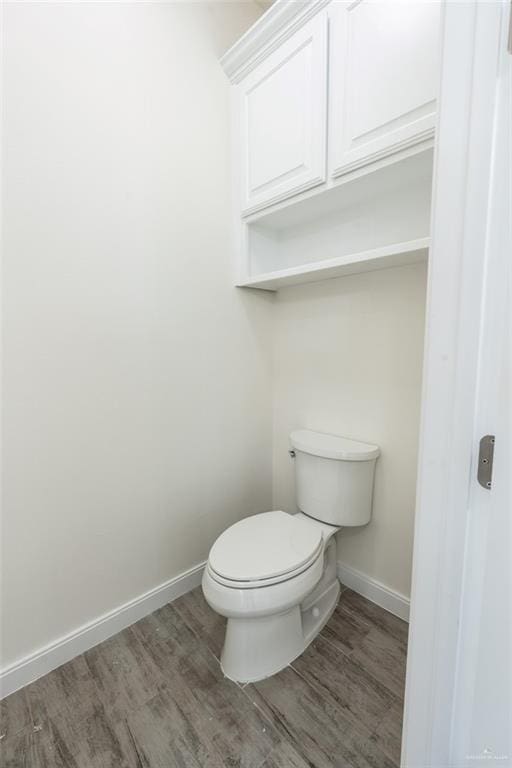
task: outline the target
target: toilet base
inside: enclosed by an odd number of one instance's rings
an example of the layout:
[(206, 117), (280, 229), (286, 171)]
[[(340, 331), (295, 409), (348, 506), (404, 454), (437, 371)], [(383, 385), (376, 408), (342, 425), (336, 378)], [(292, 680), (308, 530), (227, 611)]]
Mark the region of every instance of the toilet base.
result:
[(340, 587), (336, 574), (335, 550), (334, 540), (327, 548), (325, 555), (325, 570), (318, 584), (302, 603), (281, 613), (268, 616), (245, 618), (229, 618), (227, 622), (225, 641), (221, 656), (221, 665), (224, 675), (235, 682), (244, 683), (254, 682), (268, 677), (282, 670), (302, 653), (321, 630), (332, 614), (337, 604), (340, 592)]

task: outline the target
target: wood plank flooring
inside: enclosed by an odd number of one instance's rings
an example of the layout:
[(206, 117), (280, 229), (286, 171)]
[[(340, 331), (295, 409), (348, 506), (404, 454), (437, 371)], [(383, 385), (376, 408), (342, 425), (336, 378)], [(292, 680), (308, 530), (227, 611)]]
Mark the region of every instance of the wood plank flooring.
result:
[(407, 624), (347, 589), (343, 590), (335, 614), (307, 651), (280, 674), (256, 684), (241, 687), (224, 678), (218, 662), (224, 635), (224, 620), (209, 609), (199, 588), (161, 609), (1, 702), (0, 761), (1, 768), (254, 768), (393, 768), (399, 764), (407, 633)]

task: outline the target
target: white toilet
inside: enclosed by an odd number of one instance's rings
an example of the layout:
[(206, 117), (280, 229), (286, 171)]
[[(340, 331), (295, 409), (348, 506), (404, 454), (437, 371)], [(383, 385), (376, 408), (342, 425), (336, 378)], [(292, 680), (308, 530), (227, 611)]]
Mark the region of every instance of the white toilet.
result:
[(341, 437), (299, 429), (290, 434), (291, 455), (295, 460), (295, 479), (297, 504), (301, 512), (291, 515), (281, 511), (264, 512), (237, 522), (220, 535), (211, 549), (202, 582), (205, 599), (214, 610), (228, 619), (221, 659), (222, 670), (229, 679), (244, 683), (263, 679), (281, 670), (302, 653), (330, 617), (337, 603), (340, 589), (336, 571), (336, 544), (333, 536), (341, 527), (365, 525), (371, 517), (374, 472), (379, 447)]

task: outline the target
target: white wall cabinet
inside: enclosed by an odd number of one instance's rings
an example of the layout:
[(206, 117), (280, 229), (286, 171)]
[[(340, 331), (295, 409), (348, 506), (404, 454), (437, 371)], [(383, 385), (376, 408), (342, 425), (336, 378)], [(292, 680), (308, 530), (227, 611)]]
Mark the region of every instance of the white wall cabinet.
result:
[(414, 145), (433, 136), (435, 123), (438, 68), (438, 47), (440, 3), (411, 0), (399, 2), (386, 0), (359, 0), (349, 3), (335, 1), (329, 6), (330, 22), (330, 174), (336, 176)]
[(433, 148), (437, 93), (440, 5), (436, 0), (275, 0), (274, 4), (225, 55), (221, 62), (233, 85), (233, 152), (235, 213), (234, 222), (239, 263), (237, 284), (270, 288), (370, 268), (379, 268), (424, 257), (428, 247)]
[(327, 13), (316, 16), (291, 36), (250, 73), (237, 88), (236, 107), (238, 111), (240, 149), (238, 157), (241, 164), (240, 179), (243, 213), (250, 213), (325, 181), (326, 173), (327, 85)]

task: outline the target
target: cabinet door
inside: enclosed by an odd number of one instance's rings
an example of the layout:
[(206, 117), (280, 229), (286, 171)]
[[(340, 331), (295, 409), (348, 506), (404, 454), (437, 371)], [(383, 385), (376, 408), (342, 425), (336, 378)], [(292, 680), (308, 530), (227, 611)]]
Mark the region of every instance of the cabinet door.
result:
[(324, 12), (315, 17), (272, 53), (248, 75), (238, 87), (237, 104), (240, 146), (242, 211), (247, 214), (323, 182), (326, 177), (327, 67), (327, 14)]
[(350, 2), (334, 1), (330, 7), (331, 39), (330, 84), (330, 174), (336, 176), (409, 147), (433, 136), (435, 122), (438, 73), (439, 20), (441, 3), (430, 0), (357, 0)]

